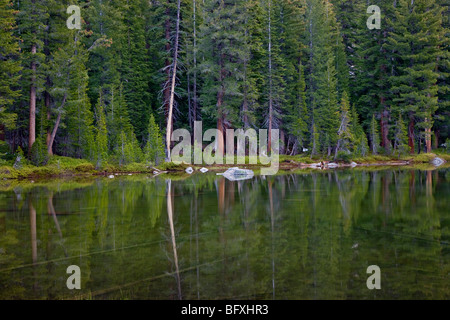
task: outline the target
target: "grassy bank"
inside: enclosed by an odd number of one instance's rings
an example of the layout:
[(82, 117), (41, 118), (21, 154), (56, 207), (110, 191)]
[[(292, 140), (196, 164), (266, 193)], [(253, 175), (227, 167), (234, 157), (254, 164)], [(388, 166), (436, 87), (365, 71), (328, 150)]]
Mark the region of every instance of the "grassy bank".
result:
[[(0, 167), (0, 179), (30, 179), (28, 180), (58, 177), (97, 176), (115, 174), (127, 174), (142, 173), (153, 174), (156, 169), (162, 172), (183, 173), (190, 165), (184, 164), (164, 163), (158, 166), (154, 166), (141, 163), (133, 163), (121, 166), (117, 165), (109, 164), (105, 166), (100, 170), (96, 170), (94, 164), (86, 160), (70, 158), (58, 156), (52, 156), (46, 166), (36, 167), (26, 162), (19, 168), (14, 168), (13, 163), (4, 162)], [(385, 165), (390, 165), (419, 166), (424, 164), (428, 164), (437, 156), (450, 163), (450, 154), (438, 153), (433, 153), (414, 155), (408, 155), (399, 158), (395, 156), (374, 155), (358, 158), (353, 158), (347, 161), (352, 161), (362, 166)], [(299, 155), (293, 156), (281, 155), (279, 159), (280, 163), (279, 166), (280, 170), (294, 169), (299, 168), (306, 167), (310, 164), (331, 161), (329, 159), (317, 157), (307, 157)], [(191, 166), (196, 170), (205, 167), (212, 171), (223, 171), (230, 167), (237, 166), (249, 168), (258, 173), (262, 165), (258, 164), (249, 164), (248, 157), (246, 157), (246, 165), (241, 165), (234, 164), (230, 165), (226, 164), (202, 165), (203, 166), (195, 165)]]

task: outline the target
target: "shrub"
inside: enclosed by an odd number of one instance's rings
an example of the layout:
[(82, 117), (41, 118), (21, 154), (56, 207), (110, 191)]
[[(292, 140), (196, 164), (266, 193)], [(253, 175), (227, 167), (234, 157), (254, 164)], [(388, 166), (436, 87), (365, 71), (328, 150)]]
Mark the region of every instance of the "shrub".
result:
[(89, 163), (82, 163), (84, 164), (80, 164), (75, 167), (75, 171), (80, 172), (91, 172), (95, 170), (95, 168), (93, 164)]
[(352, 154), (344, 151), (340, 151), (337, 153), (336, 160), (337, 161), (338, 161), (346, 163), (350, 163)]
[(44, 142), (42, 137), (38, 137), (35, 141), (31, 149), (31, 153), (30, 160), (33, 165), (38, 166), (46, 165), (49, 159), (47, 151), (46, 145)]
[(174, 162), (164, 162), (164, 163), (158, 166), (157, 168), (163, 171), (183, 171), (187, 168), (190, 166), (184, 163), (178, 164), (172, 163)]

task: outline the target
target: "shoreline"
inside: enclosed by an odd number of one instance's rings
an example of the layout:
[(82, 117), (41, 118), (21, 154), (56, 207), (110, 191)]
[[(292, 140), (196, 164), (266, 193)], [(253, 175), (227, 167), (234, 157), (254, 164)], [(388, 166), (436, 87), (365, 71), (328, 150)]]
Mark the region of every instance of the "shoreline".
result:
[[(165, 174), (190, 175), (184, 171), (189, 167), (193, 168), (193, 172), (197, 172), (202, 168), (206, 168), (212, 172), (222, 172), (232, 167), (239, 167), (245, 169), (250, 169), (258, 173), (262, 167), (268, 167), (260, 164), (230, 164), (196, 165), (165, 163), (158, 166), (148, 166), (144, 164), (132, 164), (120, 167), (110, 165), (102, 170), (96, 170), (92, 164), (84, 160), (74, 159), (67, 160), (62, 157), (57, 157), (54, 162), (42, 167), (26, 166), (20, 169), (16, 169), (11, 166), (0, 166), (0, 180), (20, 180), (62, 178), (69, 178), (92, 177), (146, 174), (154, 176)], [(431, 153), (411, 156), (403, 159), (389, 158), (385, 156), (372, 156), (363, 158), (359, 158), (349, 162), (333, 161), (322, 159), (312, 159), (295, 156), (280, 156), (279, 171), (308, 170), (324, 170), (356, 168), (404, 167), (411, 168), (424, 169), (424, 165), (429, 170), (446, 167), (450, 166), (450, 154), (437, 154)], [(435, 166), (432, 162), (437, 158), (443, 161), (439, 166)], [(75, 164), (67, 165), (61, 164), (61, 161), (73, 161)]]

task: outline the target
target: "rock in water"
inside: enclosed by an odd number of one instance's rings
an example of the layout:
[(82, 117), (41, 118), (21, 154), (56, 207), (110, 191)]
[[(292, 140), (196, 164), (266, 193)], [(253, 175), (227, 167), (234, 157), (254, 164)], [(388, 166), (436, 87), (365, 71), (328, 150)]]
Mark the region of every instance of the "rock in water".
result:
[(251, 170), (247, 169), (241, 169), (237, 167), (232, 167), (234, 168), (230, 168), (222, 174), (224, 177), (231, 181), (244, 180), (253, 178), (254, 174), (255, 173)]
[(208, 169), (203, 167), (203, 168), (200, 169), (200, 172), (205, 173), (209, 171)]
[(191, 174), (194, 172), (193, 168), (192, 167), (188, 167), (185, 171), (186, 173)]
[(108, 178), (112, 179), (116, 177), (114, 175), (110, 175), (109, 174)]
[(442, 165), (445, 161), (442, 159), (438, 157), (435, 157), (431, 162), (433, 165), (437, 167)]
[(351, 162), (351, 167), (356, 167), (357, 165), (357, 163), (353, 162)]
[(337, 168), (339, 165), (336, 163), (328, 163), (327, 167), (330, 168)]

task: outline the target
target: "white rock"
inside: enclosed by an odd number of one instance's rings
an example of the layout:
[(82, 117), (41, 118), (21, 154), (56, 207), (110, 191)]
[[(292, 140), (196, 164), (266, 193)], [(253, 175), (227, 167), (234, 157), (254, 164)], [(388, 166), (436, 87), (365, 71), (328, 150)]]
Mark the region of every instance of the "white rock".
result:
[(337, 168), (339, 165), (336, 163), (328, 163), (328, 168)]
[(127, 175), (132, 176), (132, 174), (130, 173)]
[(108, 178), (112, 179), (116, 177), (114, 175), (110, 175), (109, 174)]
[(186, 173), (191, 174), (194, 172), (193, 168), (192, 167), (188, 167), (185, 171)]
[(351, 162), (351, 167), (353, 167), (357, 166), (357, 163), (353, 162)]
[(434, 158), (431, 162), (433, 165), (437, 167), (438, 166), (442, 165), (445, 161), (442, 159), (438, 157)]
[(229, 180), (232, 181), (244, 180), (253, 178), (254, 174), (253, 170), (247, 169), (241, 169), (237, 167), (229, 168), (229, 169), (223, 173), (223, 176)]
[(208, 169), (206, 168), (202, 168), (199, 170), (203, 173), (209, 172), (208, 171)]

